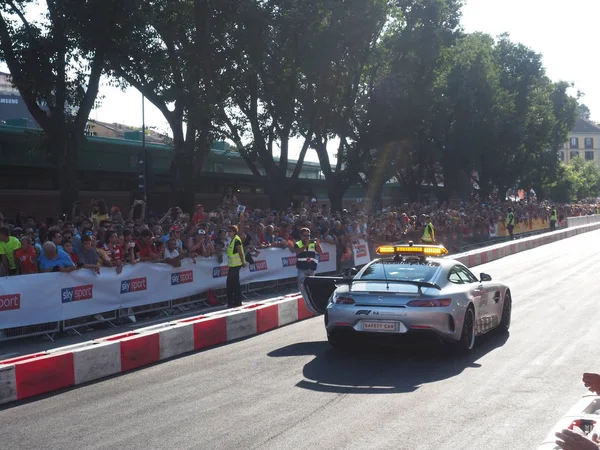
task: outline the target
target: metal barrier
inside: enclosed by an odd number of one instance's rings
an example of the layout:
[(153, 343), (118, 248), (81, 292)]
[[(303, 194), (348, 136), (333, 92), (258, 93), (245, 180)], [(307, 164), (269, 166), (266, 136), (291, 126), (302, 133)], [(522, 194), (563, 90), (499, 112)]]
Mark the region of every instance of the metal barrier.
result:
[(266, 281), (262, 282), (250, 283), (247, 286), (247, 292), (254, 295), (258, 296), (257, 292), (261, 291), (270, 290), (276, 290), (277, 286), (277, 279), (272, 281)]
[(60, 332), (61, 322), (48, 322), (50, 323), (39, 324), (0, 330), (0, 342), (5, 341), (41, 335), (45, 335), (52, 341), (54, 341), (54, 333)]
[(600, 222), (600, 214), (596, 214), (592, 215), (572, 217), (567, 217), (566, 222), (567, 228), (572, 227), (594, 223)]
[(298, 282), (297, 276), (292, 278), (288, 278), (277, 280), (277, 287), (280, 288), (284, 288), (289, 289), (289, 288), (297, 286)]
[(83, 327), (88, 327), (95, 324), (102, 323), (108, 323), (114, 327), (117, 327), (111, 322), (117, 319), (117, 311), (113, 310), (114, 311), (110, 311), (97, 314), (91, 316), (87, 316), (64, 320), (62, 321), (62, 325), (61, 330), (66, 331), (71, 330), (80, 335), (79, 331), (76, 329)]
[(196, 295), (182, 298), (171, 301), (171, 309), (177, 309), (182, 312), (185, 311), (185, 307), (189, 305), (199, 304), (203, 304), (205, 306), (209, 307), (208, 300), (208, 293), (204, 292)]
[[(161, 302), (158, 302), (147, 305), (140, 306), (131, 308), (127, 308), (128, 311), (131, 310), (131, 313), (128, 312), (126, 315), (128, 316), (142, 313), (154, 312), (159, 311), (166, 315), (170, 315), (167, 310), (171, 309), (171, 301), (165, 301)], [(120, 313), (125, 310), (121, 309)]]

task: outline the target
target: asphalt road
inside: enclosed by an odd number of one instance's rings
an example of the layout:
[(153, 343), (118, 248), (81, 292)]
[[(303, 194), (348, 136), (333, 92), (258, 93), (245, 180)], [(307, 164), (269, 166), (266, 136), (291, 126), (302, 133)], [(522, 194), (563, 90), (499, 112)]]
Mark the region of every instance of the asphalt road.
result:
[(556, 422), (585, 391), (580, 381), (583, 371), (600, 370), (600, 362), (595, 352), (600, 332), (600, 318), (597, 270), (600, 266), (600, 232), (591, 232), (475, 268), (509, 284), (513, 294), (513, 319), (510, 337), (495, 334), (480, 341), (473, 355), (464, 359), (451, 356), (443, 346), (424, 346), (374, 350), (345, 357), (328, 348), (321, 316), (258, 336), (120, 376), (0, 410), (0, 429), (3, 448), (18, 449), (347, 449), (535, 449)]

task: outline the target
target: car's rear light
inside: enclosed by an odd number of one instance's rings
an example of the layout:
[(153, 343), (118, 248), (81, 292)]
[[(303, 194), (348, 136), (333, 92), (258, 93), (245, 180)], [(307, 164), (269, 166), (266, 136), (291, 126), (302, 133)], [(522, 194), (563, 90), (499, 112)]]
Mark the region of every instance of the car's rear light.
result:
[(447, 298), (442, 299), (432, 299), (414, 300), (407, 303), (407, 306), (414, 307), (448, 307), (451, 303), (451, 299)]
[(354, 298), (342, 296), (339, 296), (335, 298), (334, 303), (339, 304), (355, 304)]

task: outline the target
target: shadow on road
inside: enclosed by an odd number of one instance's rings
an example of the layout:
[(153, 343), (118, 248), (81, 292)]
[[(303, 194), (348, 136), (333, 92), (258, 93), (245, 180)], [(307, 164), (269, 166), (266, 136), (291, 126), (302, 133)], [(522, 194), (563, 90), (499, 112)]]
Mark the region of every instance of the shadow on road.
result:
[(491, 333), (480, 338), (471, 354), (465, 357), (456, 356), (447, 345), (420, 342), (414, 343), (407, 342), (390, 347), (376, 346), (362, 348), (353, 353), (343, 353), (332, 349), (326, 341), (298, 343), (278, 349), (267, 355), (271, 357), (288, 357), (314, 355), (316, 357), (304, 366), (303, 373), (304, 379), (295, 385), (300, 388), (316, 391), (343, 394), (380, 394), (413, 392), (421, 385), (450, 378), (459, 374), (467, 368), (478, 368), (476, 361), (486, 354), (503, 345), (508, 340), (508, 334), (498, 333)]

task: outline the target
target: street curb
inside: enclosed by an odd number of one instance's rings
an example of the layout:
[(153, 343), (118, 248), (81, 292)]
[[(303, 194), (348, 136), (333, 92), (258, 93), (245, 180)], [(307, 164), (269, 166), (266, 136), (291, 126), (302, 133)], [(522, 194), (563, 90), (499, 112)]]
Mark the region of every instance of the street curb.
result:
[[(62, 347), (43, 352), (0, 361), (0, 405), (40, 395), (136, 369), (164, 360), (217, 345), (252, 336), (313, 317), (300, 294), (291, 294), (228, 310), (224, 310), (147, 327), (70, 346)], [(485, 263), (586, 232), (600, 229), (600, 222), (504, 243), (451, 257), (470, 267)]]
[(515, 254), (575, 236), (584, 233), (600, 229), (600, 222), (588, 224), (546, 233), (541, 235), (532, 236), (518, 240), (505, 242), (488, 247), (450, 256), (450, 258), (459, 261), (468, 267), (472, 267), (491, 262)]
[(314, 316), (306, 307), (300, 294), (293, 294), (215, 313), (177, 320), (82, 343), (38, 353), (0, 361), (0, 404), (21, 400), (133, 370), (164, 360), (210, 347), (270, 331), (276, 328)]

